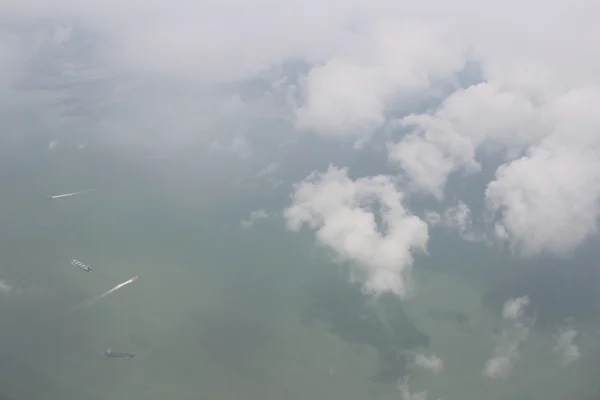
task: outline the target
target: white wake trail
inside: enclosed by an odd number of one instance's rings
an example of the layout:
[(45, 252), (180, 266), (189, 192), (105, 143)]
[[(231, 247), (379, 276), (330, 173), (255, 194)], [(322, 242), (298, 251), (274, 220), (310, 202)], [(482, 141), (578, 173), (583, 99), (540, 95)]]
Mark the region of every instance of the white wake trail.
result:
[(75, 309), (79, 309), (85, 306), (89, 306), (93, 304), (98, 300), (105, 297), (110, 294), (119, 289), (137, 280), (138, 276), (136, 276), (114, 287), (108, 291), (97, 296), (86, 302), (79, 307)]
[(67, 197), (75, 196), (81, 194), (87, 193), (96, 190), (94, 189), (86, 189), (88, 190), (77, 191), (79, 192), (67, 193), (58, 195), (50, 196), (46, 197), (46, 199), (57, 199)]

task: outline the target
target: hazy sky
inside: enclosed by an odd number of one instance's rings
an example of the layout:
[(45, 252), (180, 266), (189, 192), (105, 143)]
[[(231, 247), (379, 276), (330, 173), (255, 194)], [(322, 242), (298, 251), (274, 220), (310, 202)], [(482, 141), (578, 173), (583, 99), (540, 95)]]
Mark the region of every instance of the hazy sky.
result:
[[(295, 138), (305, 135), (359, 150), (376, 146), (389, 168), (374, 176), (358, 176), (341, 164), (319, 169), (291, 188), (289, 208), (269, 211), (282, 214), (292, 232), (308, 226), (318, 242), (349, 263), (370, 294), (392, 292), (403, 298), (413, 293), (411, 274), (415, 253), (426, 253), (432, 229), (452, 230), (465, 239), (509, 251), (514, 258), (567, 257), (596, 233), (600, 207), (600, 59), (600, 3), (592, 1), (474, 0), (441, 1), (353, 0), (254, 1), (128, 0), (79, 1), (71, 0), (5, 0), (0, 3), (0, 114), (11, 128), (2, 130), (2, 143), (10, 143), (36, 129), (50, 151), (59, 151), (65, 143), (82, 148), (90, 141), (110, 143), (117, 153), (204, 145), (251, 159), (263, 143), (247, 126), (255, 119), (284, 121), (293, 135), (281, 134), (281, 142), (293, 147)], [(481, 172), (486, 160), (493, 160), (495, 173), (480, 193), (450, 198), (445, 196), (448, 179), (471, 179)], [(419, 199), (438, 205), (425, 214), (410, 210), (407, 199)], [(247, 226), (270, 215), (260, 208), (243, 223)], [(277, 167), (268, 160), (255, 160), (267, 175)], [(523, 336), (530, 326), (508, 311)], [(560, 338), (563, 351), (575, 335), (565, 330)], [(471, 212), (473, 197), (485, 204), (485, 212)], [(488, 365), (490, 375), (503, 367)], [(293, 60), (295, 67), (278, 68)], [(511, 346), (502, 354), (510, 359)]]

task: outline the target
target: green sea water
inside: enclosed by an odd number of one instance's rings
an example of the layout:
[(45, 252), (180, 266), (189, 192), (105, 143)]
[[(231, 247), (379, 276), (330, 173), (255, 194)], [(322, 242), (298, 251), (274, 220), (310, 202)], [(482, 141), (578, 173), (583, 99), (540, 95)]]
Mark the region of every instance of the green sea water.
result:
[[(289, 193), (256, 181), (244, 168), (219, 161), (177, 160), (147, 163), (59, 157), (18, 163), (12, 171), (4, 171), (0, 233), (0, 278), (12, 286), (11, 292), (0, 296), (0, 398), (13, 399), (299, 399), (401, 399), (397, 383), (407, 378), (411, 392), (428, 391), (428, 399), (587, 399), (600, 391), (594, 378), (600, 359), (595, 338), (596, 318), (587, 319), (580, 339), (581, 359), (565, 368), (557, 361), (550, 332), (534, 329), (522, 346), (511, 377), (492, 381), (481, 373), (506, 323), (482, 301), (490, 288), (490, 270), (504, 267), (501, 260), (457, 246), (416, 259), (414, 276), (417, 289), (415, 297), (404, 301), (388, 296), (375, 300), (363, 295), (357, 285), (350, 284), (344, 266), (333, 263), (327, 251), (316, 246), (310, 232), (288, 233), (279, 214), (246, 230), (238, 223), (257, 207), (280, 212)], [(417, 368), (406, 354), (415, 351), (437, 355), (444, 360), (444, 370), (437, 374)], [(85, 302), (137, 274), (139, 280), (88, 306)], [(98, 191), (51, 202), (45, 196), (95, 187)], [(104, 358), (105, 348), (136, 353), (135, 359)], [(73, 257), (93, 267), (90, 274), (68, 264)]]

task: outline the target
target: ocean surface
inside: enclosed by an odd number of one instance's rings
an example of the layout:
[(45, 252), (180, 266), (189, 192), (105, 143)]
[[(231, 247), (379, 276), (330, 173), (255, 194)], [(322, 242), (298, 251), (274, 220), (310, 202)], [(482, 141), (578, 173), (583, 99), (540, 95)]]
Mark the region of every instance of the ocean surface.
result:
[[(290, 181), (275, 188), (248, 166), (204, 153), (155, 159), (111, 157), (92, 151), (48, 153), (45, 148), (32, 155), (3, 153), (0, 163), (0, 280), (12, 288), (0, 293), (0, 399), (107, 399), (306, 400), (425, 399), (416, 393), (427, 391), (427, 399), (464, 400), (498, 399), (591, 400), (600, 395), (598, 376), (600, 362), (596, 254), (593, 248), (562, 264), (531, 265), (482, 246), (435, 233), (428, 254), (417, 258), (414, 267), (415, 297), (404, 301), (388, 295), (376, 299), (363, 295), (359, 284), (349, 282), (346, 266), (334, 262), (329, 251), (318, 246), (310, 231), (287, 232), (280, 212), (290, 202)], [(529, 294), (538, 323), (520, 346), (510, 377), (491, 380), (481, 373), (507, 324), (499, 314), (504, 300)], [(555, 328), (565, 321), (576, 327), (581, 358), (565, 366), (553, 351)], [(440, 356), (445, 367), (437, 374), (414, 365), (414, 353)], [(275, 214), (246, 229), (239, 222), (259, 207)], [(136, 275), (140, 279), (91, 304), (89, 300)], [(49, 201), (45, 196), (96, 188), (95, 192)], [(134, 359), (105, 358), (104, 349), (136, 353)], [(89, 273), (69, 264), (73, 258), (93, 267)], [(405, 382), (412, 397), (401, 391)]]

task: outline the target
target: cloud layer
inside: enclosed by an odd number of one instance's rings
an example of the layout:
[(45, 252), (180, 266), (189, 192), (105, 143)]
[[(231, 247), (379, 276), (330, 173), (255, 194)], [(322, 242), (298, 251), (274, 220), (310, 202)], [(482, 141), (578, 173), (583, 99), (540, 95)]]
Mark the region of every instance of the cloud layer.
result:
[[(364, 145), (371, 140), (388, 146), (381, 156), (387, 158), (397, 176), (370, 176), (350, 180), (340, 168), (312, 176), (296, 188), (295, 201), (287, 211), (288, 223), (294, 230), (306, 223), (316, 231), (318, 240), (361, 267), (370, 291), (390, 290), (404, 296), (410, 292), (409, 276), (413, 250), (427, 247), (427, 225), (404, 208), (404, 196), (418, 194), (443, 203), (452, 179), (469, 180), (493, 164), (493, 177), (476, 197), (486, 204), (484, 227), (473, 227), (467, 200), (459, 198), (437, 218), (466, 239), (500, 243), (519, 256), (566, 256), (596, 233), (600, 204), (600, 115), (594, 106), (600, 103), (600, 44), (600, 26), (596, 20), (600, 5), (585, 1), (575, 8), (563, 0), (540, 3), (532, 0), (480, 2), (467, 0), (453, 2), (372, 0), (281, 2), (258, 0), (250, 5), (238, 0), (193, 2), (189, 0), (111, 0), (83, 3), (72, 0), (7, 0), (0, 8), (0, 79), (0, 113), (22, 125), (16, 132), (43, 132), (62, 145), (64, 132), (70, 131), (110, 138), (117, 149), (201, 145), (225, 149), (248, 159), (256, 155), (249, 122), (257, 118), (283, 119), (299, 133)], [(368, 198), (383, 202), (386, 231), (377, 230), (377, 211), (367, 209), (362, 202)], [(301, 65), (264, 78), (264, 73), (293, 60)], [(15, 110), (34, 113), (35, 118), (17, 119)], [(326, 196), (340, 211), (324, 206)], [(332, 187), (342, 188), (347, 192), (333, 193)]]
[(392, 20), (385, 20), (369, 28), (360, 36), (351, 41), (348, 48), (322, 65), (312, 68), (301, 87), (304, 102), (296, 111), (298, 128), (312, 129), (322, 134), (356, 139), (368, 136), (384, 124), (390, 106), (403, 100), (427, 96), (435, 83), (444, 81), (464, 66), (465, 60), (460, 44), (449, 40), (440, 29), (427, 24), (415, 23), (398, 24)]

